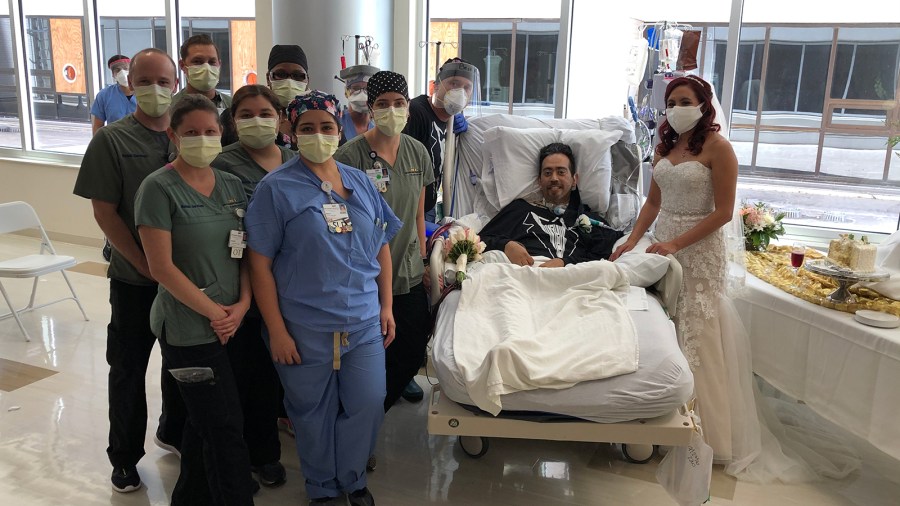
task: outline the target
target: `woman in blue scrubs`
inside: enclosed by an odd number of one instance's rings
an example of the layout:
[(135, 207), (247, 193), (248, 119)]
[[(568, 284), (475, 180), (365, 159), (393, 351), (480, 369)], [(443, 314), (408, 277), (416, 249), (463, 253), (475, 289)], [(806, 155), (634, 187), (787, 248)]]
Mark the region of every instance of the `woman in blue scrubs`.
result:
[(313, 91), (292, 101), (287, 110), (301, 155), (264, 177), (257, 187), (246, 216), (253, 290), (266, 326), (264, 334), (285, 390), (285, 406), (296, 431), (296, 441), (310, 504), (342, 504), (346, 493), (352, 506), (375, 505), (366, 485), (365, 465), (384, 416), (385, 378), (384, 350), (394, 338), (394, 319), (392, 313), (392, 268), (388, 242), (402, 225), (363, 172), (337, 162), (332, 158), (340, 139), (339, 105), (335, 96)]

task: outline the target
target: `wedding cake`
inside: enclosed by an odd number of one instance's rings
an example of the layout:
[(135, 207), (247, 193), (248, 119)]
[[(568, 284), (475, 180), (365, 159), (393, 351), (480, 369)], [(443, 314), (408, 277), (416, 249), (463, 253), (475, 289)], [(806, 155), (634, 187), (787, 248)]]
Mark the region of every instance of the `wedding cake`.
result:
[(840, 238), (830, 241), (828, 253), (828, 259), (838, 264), (857, 272), (869, 272), (874, 270), (877, 248), (873, 245), (869, 243), (866, 236), (862, 236), (860, 240), (855, 240), (853, 234), (842, 234)]

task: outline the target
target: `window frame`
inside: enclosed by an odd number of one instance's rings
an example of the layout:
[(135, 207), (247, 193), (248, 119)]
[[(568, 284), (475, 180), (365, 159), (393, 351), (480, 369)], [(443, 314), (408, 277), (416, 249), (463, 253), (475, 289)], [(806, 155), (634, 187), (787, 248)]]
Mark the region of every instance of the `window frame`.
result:
[[(22, 97), (30, 97), (32, 87), (30, 83), (31, 75), (28, 68), (26, 50), (26, 21), (24, 13), (24, 0), (0, 0), (8, 3), (11, 36), (10, 47), (12, 56), (15, 92), (19, 98), (16, 111), (19, 128), (19, 146), (0, 146), (0, 160), (30, 161), (79, 168), (83, 155), (34, 148), (35, 111), (31, 99), (22, 101)], [(82, 16), (58, 16), (69, 18), (77, 18), (82, 20), (82, 39), (86, 80), (86, 103), (89, 111), (97, 94), (103, 88), (105, 61), (101, 61), (103, 30), (97, 10), (97, 0), (82, 0)], [(166, 33), (165, 40), (168, 54), (177, 62), (180, 45), (183, 41), (183, 29), (189, 29), (193, 21), (205, 19), (224, 21), (229, 35), (232, 29), (231, 20), (255, 20), (255, 18), (186, 18), (183, 24), (178, 0), (162, 0), (165, 7), (165, 16), (149, 16), (155, 41), (160, 18), (164, 21)], [(102, 16), (116, 19), (116, 27), (120, 19), (147, 19), (148, 16)], [(230, 34), (228, 51), (233, 51)]]

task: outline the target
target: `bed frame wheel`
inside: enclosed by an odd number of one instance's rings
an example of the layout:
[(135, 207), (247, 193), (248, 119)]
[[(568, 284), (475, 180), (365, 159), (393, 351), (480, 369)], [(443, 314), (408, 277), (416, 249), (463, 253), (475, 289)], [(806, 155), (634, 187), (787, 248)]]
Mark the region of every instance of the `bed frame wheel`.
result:
[(650, 461), (653, 457), (657, 450), (657, 445), (643, 445), (645, 444), (634, 445), (622, 444), (621, 447), (625, 460), (631, 463), (638, 464), (644, 464)]
[(479, 458), (486, 454), (489, 448), (489, 441), (487, 437), (473, 436), (459, 436), (458, 439), (459, 446), (466, 455), (472, 458)]

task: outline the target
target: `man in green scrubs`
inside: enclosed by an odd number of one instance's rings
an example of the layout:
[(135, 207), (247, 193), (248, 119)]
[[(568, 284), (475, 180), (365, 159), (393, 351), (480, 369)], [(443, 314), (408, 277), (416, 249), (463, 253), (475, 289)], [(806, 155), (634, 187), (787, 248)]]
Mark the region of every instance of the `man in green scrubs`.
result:
[(216, 88), (218, 84), (222, 62), (219, 56), (219, 52), (212, 39), (207, 34), (198, 34), (187, 39), (180, 48), (180, 55), (179, 66), (186, 76), (187, 82), (184, 88), (174, 95), (172, 99), (172, 104), (178, 103), (185, 94), (201, 94), (210, 99), (216, 106), (220, 114), (231, 106), (232, 96), (217, 92)]
[[(166, 53), (153, 48), (140, 51), (131, 61), (128, 82), (138, 101), (135, 113), (99, 130), (86, 149), (73, 193), (91, 200), (95, 219), (113, 247), (109, 269), (111, 316), (107, 340), (107, 360), (109, 364), (109, 413), (110, 425), (108, 455), (113, 468), (111, 480), (113, 489), (119, 492), (129, 492), (141, 488), (141, 481), (136, 468), (137, 463), (144, 454), (144, 440), (147, 424), (145, 377), (151, 351), (156, 339), (150, 328), (149, 313), (158, 289), (152, 278), (135, 225), (134, 199), (138, 188), (145, 177), (169, 161), (169, 142), (165, 131), (169, 124), (168, 108), (177, 80), (175, 64)], [(185, 409), (173, 377), (165, 372), (167, 365), (164, 360), (161, 380), (163, 403), (156, 439), (158, 445), (177, 454), (185, 421)]]

